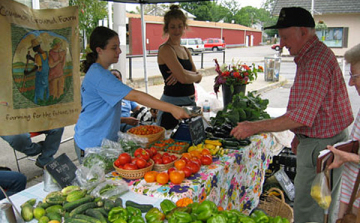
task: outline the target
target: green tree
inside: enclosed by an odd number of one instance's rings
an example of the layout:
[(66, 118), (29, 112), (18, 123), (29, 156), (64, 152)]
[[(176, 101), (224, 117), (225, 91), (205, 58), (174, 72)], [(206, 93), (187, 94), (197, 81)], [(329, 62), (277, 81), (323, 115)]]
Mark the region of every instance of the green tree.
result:
[(79, 28), (80, 30), (84, 30), (87, 36), (82, 38), (87, 38), (88, 41), (90, 36), (90, 35), (94, 28), (98, 26), (98, 21), (108, 17), (107, 5), (107, 1), (93, 0), (69, 0), (69, 5), (72, 6), (78, 6), (79, 8)]

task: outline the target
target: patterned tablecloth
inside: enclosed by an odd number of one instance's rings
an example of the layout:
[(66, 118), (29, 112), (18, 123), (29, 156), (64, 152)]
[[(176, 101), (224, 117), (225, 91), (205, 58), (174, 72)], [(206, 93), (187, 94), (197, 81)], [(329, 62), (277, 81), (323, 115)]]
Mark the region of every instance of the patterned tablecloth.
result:
[(208, 166), (202, 166), (200, 171), (196, 174), (184, 180), (179, 186), (171, 183), (163, 185), (156, 183), (146, 183), (145, 179), (127, 182), (131, 190), (136, 193), (160, 199), (170, 199), (176, 202), (179, 198), (186, 197), (190, 197), (195, 201), (211, 200), (225, 209), (237, 209), (247, 214), (258, 205), (259, 200), (265, 176), (265, 171), (269, 164), (273, 154), (274, 148), (279, 147), (271, 134), (262, 134), (251, 137), (252, 143), (248, 146), (242, 148), (238, 151), (234, 150), (229, 154), (214, 160), (212, 164)]

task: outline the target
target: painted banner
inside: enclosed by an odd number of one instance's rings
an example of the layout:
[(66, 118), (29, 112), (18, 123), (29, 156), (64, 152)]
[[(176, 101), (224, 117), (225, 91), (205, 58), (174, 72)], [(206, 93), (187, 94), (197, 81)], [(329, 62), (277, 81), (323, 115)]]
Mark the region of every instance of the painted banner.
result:
[(78, 7), (69, 7), (57, 9), (48, 9), (36, 10), (11, 0), (0, 0), (0, 31), (1, 35), (0, 48), (0, 135), (10, 135), (51, 129), (75, 124), (81, 109), (80, 98), (79, 44), (78, 13)]

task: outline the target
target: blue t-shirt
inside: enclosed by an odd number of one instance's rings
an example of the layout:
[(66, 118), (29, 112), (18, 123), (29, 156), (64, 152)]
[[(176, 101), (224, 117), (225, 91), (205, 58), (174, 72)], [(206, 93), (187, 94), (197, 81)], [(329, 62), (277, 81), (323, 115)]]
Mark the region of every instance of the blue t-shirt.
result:
[(135, 109), (138, 105), (136, 102), (127, 100), (125, 99), (123, 99), (122, 102), (122, 108), (121, 117), (130, 117), (131, 113), (131, 111)]
[(81, 87), (81, 97), (82, 109), (75, 127), (75, 131), (74, 140), (79, 147), (84, 150), (87, 148), (96, 147), (100, 146), (103, 139), (105, 138), (113, 141), (117, 141), (117, 133), (120, 128), (121, 101), (132, 89), (117, 79), (109, 70), (105, 69), (98, 63), (93, 63), (86, 74)]

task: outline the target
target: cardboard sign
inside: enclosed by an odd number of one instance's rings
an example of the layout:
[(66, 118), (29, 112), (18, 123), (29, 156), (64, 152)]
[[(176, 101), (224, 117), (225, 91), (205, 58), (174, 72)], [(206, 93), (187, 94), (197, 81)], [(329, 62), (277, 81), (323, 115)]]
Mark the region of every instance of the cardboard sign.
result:
[(64, 152), (63, 154), (58, 157), (46, 165), (45, 168), (49, 173), (57, 182), (62, 188), (71, 185), (72, 181), (74, 180), (76, 176), (75, 173), (77, 169), (75, 165)]
[(189, 123), (189, 127), (192, 140), (192, 143), (196, 145), (202, 143), (206, 138), (204, 127), (203, 118), (202, 116), (198, 116), (198, 117), (191, 119), (191, 121)]

